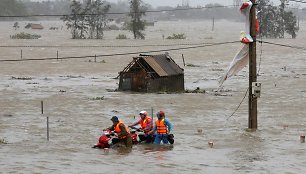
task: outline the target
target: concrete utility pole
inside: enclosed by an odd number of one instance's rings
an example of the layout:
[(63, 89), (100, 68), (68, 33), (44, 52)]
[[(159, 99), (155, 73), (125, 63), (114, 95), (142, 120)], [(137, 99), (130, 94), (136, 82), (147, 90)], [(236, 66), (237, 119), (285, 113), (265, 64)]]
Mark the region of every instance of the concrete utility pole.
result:
[(257, 81), (256, 62), (256, 9), (256, 0), (251, 0), (251, 1), (253, 4), (252, 8), (251, 6), (250, 17), (250, 34), (253, 39), (253, 43), (249, 43), (249, 121), (248, 125), (249, 129), (257, 129), (257, 97), (252, 94), (252, 83)]

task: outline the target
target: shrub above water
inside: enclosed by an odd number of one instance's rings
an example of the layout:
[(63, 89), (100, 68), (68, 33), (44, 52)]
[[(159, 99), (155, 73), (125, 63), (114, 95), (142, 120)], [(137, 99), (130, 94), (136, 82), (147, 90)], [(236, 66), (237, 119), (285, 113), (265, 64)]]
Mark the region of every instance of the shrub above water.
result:
[(41, 35), (33, 34), (31, 34), (22, 32), (11, 36), (9, 36), (13, 39), (37, 39), (41, 38)]
[(186, 37), (184, 33), (178, 34), (174, 34), (173, 32), (172, 36), (168, 36), (167, 39), (186, 39)]

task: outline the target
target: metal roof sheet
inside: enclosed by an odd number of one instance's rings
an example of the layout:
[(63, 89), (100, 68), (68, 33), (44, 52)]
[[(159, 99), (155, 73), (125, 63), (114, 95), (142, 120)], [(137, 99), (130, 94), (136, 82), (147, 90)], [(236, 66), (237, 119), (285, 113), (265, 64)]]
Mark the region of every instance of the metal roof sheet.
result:
[(159, 76), (166, 76), (168, 75), (167, 72), (165, 72), (163, 68), (158, 64), (154, 58), (154, 57), (149, 56), (147, 57), (143, 57), (143, 58), (154, 70)]
[(154, 70), (159, 76), (169, 76), (183, 74), (183, 70), (176, 64), (170, 56), (163, 54), (162, 55), (144, 56), (143, 58)]

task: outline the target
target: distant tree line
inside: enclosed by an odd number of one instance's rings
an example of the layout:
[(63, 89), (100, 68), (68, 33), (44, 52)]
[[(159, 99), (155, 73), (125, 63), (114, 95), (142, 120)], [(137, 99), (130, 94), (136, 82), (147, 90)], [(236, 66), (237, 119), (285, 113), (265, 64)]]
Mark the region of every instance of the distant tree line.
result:
[[(0, 0), (0, 15), (3, 16), (20, 15), (28, 14), (27, 13), (27, 11), (23, 3), (17, 0)], [(0, 20), (10, 20), (12, 19), (6, 18), (1, 18)]]

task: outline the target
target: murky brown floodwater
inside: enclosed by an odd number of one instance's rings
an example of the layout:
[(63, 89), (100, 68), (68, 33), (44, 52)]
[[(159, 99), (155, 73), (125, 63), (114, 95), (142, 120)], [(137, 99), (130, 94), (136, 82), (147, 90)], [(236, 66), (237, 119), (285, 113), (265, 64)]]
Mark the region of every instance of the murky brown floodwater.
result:
[[(263, 48), (257, 43), (260, 70), (258, 81), (262, 82), (262, 95), (258, 102), (258, 129), (255, 133), (246, 131), (248, 124), (247, 97), (235, 115), (227, 119), (240, 103), (248, 86), (248, 67), (236, 76), (225, 82), (223, 92), (219, 93), (213, 92), (218, 89), (217, 80), (225, 71), (239, 47), (239, 43), (217, 46), (168, 52), (181, 67), (183, 63), (180, 54), (184, 54), (186, 63), (198, 65), (198, 67), (185, 66), (185, 87), (192, 90), (198, 87), (208, 92), (204, 94), (147, 94), (110, 92), (118, 87), (118, 80), (113, 78), (137, 55), (106, 57), (98, 58), (98, 64), (88, 59), (12, 62), (0, 62), (0, 139), (4, 139), (9, 144), (0, 144), (0, 173), (144, 173), (165, 173), (169, 174), (192, 173), (305, 173), (306, 144), (299, 142), (300, 133), (306, 133), (305, 111), (306, 101), (306, 51), (263, 44)], [(51, 26), (61, 26), (60, 22), (42, 22), (46, 29), (41, 31), (25, 31), (27, 32), (41, 34), (43, 38), (36, 40), (10, 40), (9, 36), (22, 31), (12, 30), (13, 22), (1, 22), (0, 29), (1, 46), (42, 46), (64, 46), (62, 47), (36, 47), (10, 48), (0, 47), (0, 59), (20, 59), (20, 50), (23, 50), (23, 59), (55, 57), (58, 50), (60, 57), (94, 55), (133, 52), (143, 52), (185, 46), (109, 47), (79, 48), (63, 47), (69, 45), (105, 45), (137, 45), (227, 42), (238, 40), (240, 31), (244, 29), (244, 24), (218, 20), (212, 33), (210, 21), (195, 21), (191, 22), (177, 21), (158, 22), (146, 31), (147, 40), (119, 40), (113, 39), (120, 33), (126, 33), (130, 39), (132, 34), (125, 31), (105, 31), (105, 40), (71, 40), (69, 31), (52, 31), (47, 29)], [(163, 110), (174, 125), (175, 142), (174, 146), (160, 146), (146, 145), (134, 146), (131, 153), (114, 150), (105, 151), (89, 148), (97, 141), (102, 129), (111, 124), (110, 117), (116, 115), (127, 124), (134, 122), (134, 117), (141, 109), (151, 111), (151, 107), (155, 111)], [(306, 47), (306, 22), (300, 24), (300, 30), (297, 39), (276, 39), (267, 41)], [(186, 33), (187, 40), (163, 40), (162, 35), (168, 36), (174, 33)], [(48, 115), (50, 123), (50, 141), (46, 141), (46, 119)], [(44, 101), (44, 115), (41, 114), (40, 103)], [(208, 146), (209, 140), (214, 143), (213, 149)], [(103, 96), (105, 100), (91, 100)], [(27, 80), (21, 80), (17, 78), (30, 78)], [(198, 133), (198, 129), (202, 129), (203, 133)], [(26, 22), (20, 22), (22, 26)]]

